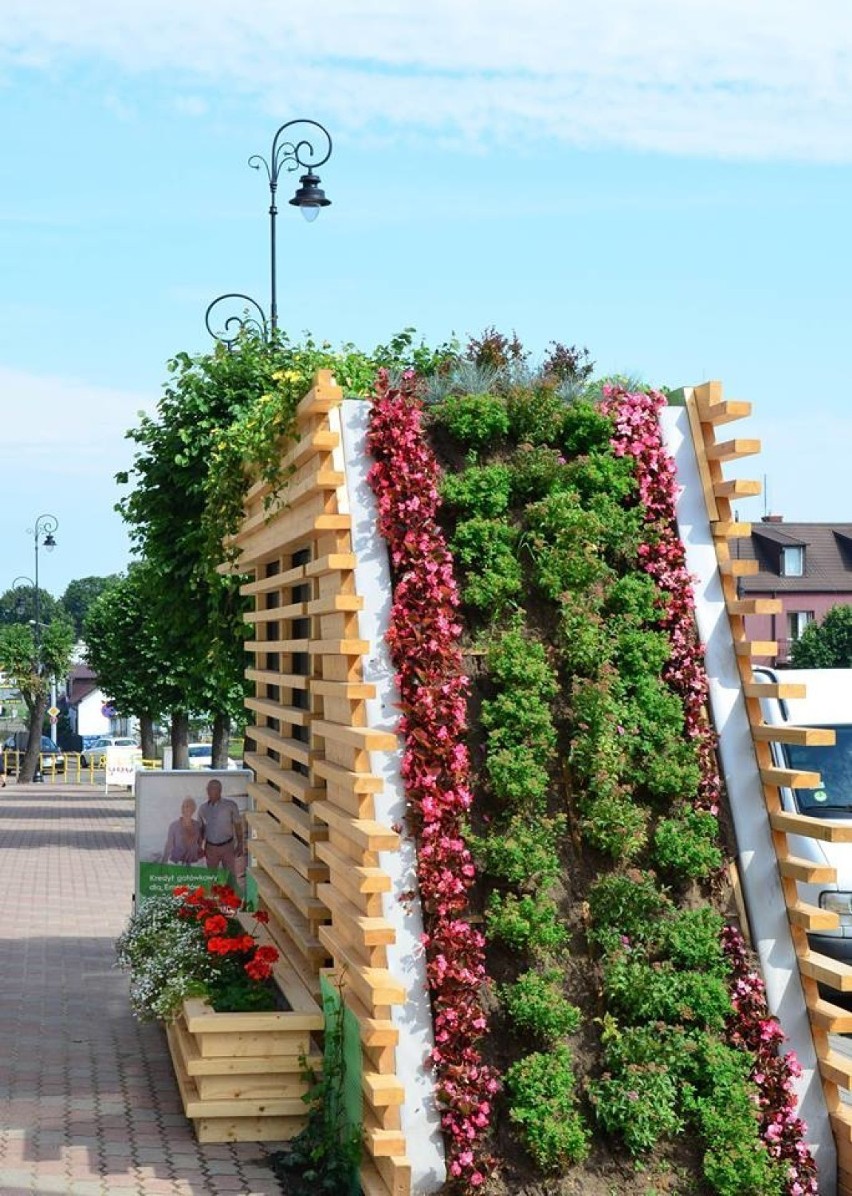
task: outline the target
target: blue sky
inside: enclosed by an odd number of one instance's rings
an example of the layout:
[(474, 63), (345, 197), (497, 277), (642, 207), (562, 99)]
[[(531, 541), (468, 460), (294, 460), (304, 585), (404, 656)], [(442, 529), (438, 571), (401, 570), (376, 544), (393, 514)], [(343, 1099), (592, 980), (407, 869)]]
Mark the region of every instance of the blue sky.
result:
[(852, 521), (848, 460), (852, 429), (847, 393), (852, 155), (852, 11), (844, 0), (603, 0), (594, 7), (576, 0), (439, 0), (432, 3), (257, 0), (243, 13), (229, 0), (140, 0), (126, 8), (107, 0), (0, 0), (0, 399), (3, 415), (0, 523), (8, 583), (33, 569), (32, 525), (42, 511), (58, 516), (57, 552), (40, 558), (40, 581), (57, 595), (72, 578), (122, 569), (129, 553), (112, 475), (130, 462), (125, 430), (156, 403), (170, 355), (208, 349), (203, 310), (221, 291), (244, 291), (268, 302), (268, 191), (246, 158), (268, 151), (277, 125), (299, 116), (320, 120), (335, 138), (332, 158), (320, 172), (332, 205), (310, 226), (283, 202), (279, 224), (279, 309), (283, 328), (369, 348), (411, 325), (431, 341), (479, 333), (488, 325), (517, 332), (535, 359), (552, 340), (587, 345), (601, 372), (631, 372), (655, 384), (684, 385), (718, 377), (730, 397), (751, 399), (755, 415), (735, 431), (762, 439), (763, 453), (735, 472), (767, 479), (767, 497), (741, 503), (740, 516), (757, 520), (766, 506), (790, 519)]

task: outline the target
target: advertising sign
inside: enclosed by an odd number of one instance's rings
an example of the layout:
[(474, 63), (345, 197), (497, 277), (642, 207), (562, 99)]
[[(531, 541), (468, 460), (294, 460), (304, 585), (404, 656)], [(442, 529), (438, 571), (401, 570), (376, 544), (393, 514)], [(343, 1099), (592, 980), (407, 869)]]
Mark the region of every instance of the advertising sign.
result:
[(105, 791), (108, 791), (110, 785), (116, 786), (129, 787), (132, 793), (135, 785), (136, 772), (142, 768), (142, 753), (141, 748), (124, 746), (111, 746), (106, 749), (105, 780)]
[[(139, 771), (136, 778), (136, 903), (148, 896), (169, 893), (176, 885), (207, 886), (213, 883), (230, 883), (242, 894), (245, 884), (247, 828), (244, 815), (249, 807), (248, 784), (253, 775), (246, 770), (202, 770)], [(209, 810), (211, 780), (221, 784), (221, 795), (215, 804), (218, 808), (207, 825), (216, 828), (216, 843), (211, 832), (208, 840), (201, 815), (203, 806)]]

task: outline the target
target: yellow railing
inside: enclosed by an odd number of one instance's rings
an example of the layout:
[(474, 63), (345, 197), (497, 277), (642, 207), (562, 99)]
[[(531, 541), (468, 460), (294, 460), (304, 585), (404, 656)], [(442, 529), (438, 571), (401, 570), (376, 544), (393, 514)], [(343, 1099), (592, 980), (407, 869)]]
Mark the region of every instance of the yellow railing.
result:
[[(64, 768), (56, 768), (56, 756), (52, 753), (40, 753), (38, 759), (38, 769), (43, 778), (53, 784), (62, 780), (77, 783), (96, 783), (96, 773), (103, 772), (102, 757), (96, 758), (85, 753), (69, 752), (61, 752), (64, 759)], [(3, 771), (5, 775), (17, 775), (26, 753), (15, 749), (2, 749)], [(144, 770), (161, 770), (163, 766), (162, 760), (154, 759), (143, 759), (141, 763)]]

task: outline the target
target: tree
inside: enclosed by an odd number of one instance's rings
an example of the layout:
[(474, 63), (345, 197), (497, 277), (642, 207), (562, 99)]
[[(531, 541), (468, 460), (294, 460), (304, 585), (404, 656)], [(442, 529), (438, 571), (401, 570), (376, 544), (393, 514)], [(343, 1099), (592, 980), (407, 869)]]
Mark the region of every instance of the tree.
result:
[(820, 623), (810, 622), (791, 648), (791, 663), (798, 668), (852, 668), (852, 605), (839, 604), (831, 608)]
[(53, 677), (63, 677), (68, 671), (74, 640), (72, 628), (62, 620), (56, 620), (44, 628), (38, 641), (29, 625), (17, 624), (0, 627), (0, 667), (15, 687), (20, 691), (28, 712), (28, 743), (18, 780), (23, 783), (31, 782), (34, 778), (41, 748), (41, 734), (50, 693), (50, 682)]
[(152, 759), (154, 754), (154, 722), (164, 712), (180, 702), (181, 695), (169, 673), (162, 645), (158, 639), (156, 623), (148, 617), (158, 580), (156, 572), (146, 561), (131, 565), (126, 577), (119, 577), (96, 598), (89, 608), (83, 628), (87, 660), (97, 675), (99, 684), (109, 697), (120, 716), (139, 718), (143, 758)]
[(103, 576), (91, 576), (71, 581), (60, 599), (59, 604), (73, 624), (77, 637), (81, 638), (86, 614), (93, 602), (107, 589), (119, 580), (118, 574)]
[[(34, 625), (37, 616), (36, 607), (36, 590), (34, 585), (20, 585), (5, 591), (0, 597), (0, 625), (10, 625), (15, 624)], [(43, 624), (48, 625), (64, 614), (60, 603), (40, 586), (38, 592), (38, 619)]]

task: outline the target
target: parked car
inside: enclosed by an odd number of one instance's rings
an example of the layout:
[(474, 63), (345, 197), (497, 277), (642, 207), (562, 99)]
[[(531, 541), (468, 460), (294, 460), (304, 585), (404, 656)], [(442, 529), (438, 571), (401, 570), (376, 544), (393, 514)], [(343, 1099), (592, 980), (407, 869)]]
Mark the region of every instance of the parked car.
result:
[[(64, 771), (66, 763), (65, 758), (55, 741), (48, 736), (42, 735), (41, 740), (41, 753), (43, 766), (47, 770)], [(19, 753), (21, 760), (26, 751), (29, 739), (28, 732), (22, 731), (10, 735), (3, 743), (4, 753)], [(7, 769), (10, 773), (16, 771), (16, 756), (6, 754)]]
[[(795, 699), (761, 698), (761, 709), (764, 722), (773, 726), (784, 725), (831, 729), (835, 734), (835, 744), (772, 744), (773, 763), (777, 767), (820, 773), (821, 785), (814, 789), (780, 789), (784, 811), (845, 823), (852, 821), (852, 690), (847, 669), (774, 670), (761, 667), (754, 670), (755, 680), (764, 683), (805, 684), (807, 696)], [(836, 870), (837, 881), (799, 885), (799, 891), (802, 901), (839, 914), (839, 929), (810, 932), (808, 938), (813, 951), (852, 963), (852, 844), (827, 842), (808, 837), (789, 835), (790, 855)]]
[(136, 747), (137, 745), (131, 737), (124, 737), (102, 736), (96, 738), (84, 748), (81, 758), (82, 767), (88, 767), (92, 762), (97, 770), (106, 767), (106, 752), (109, 747)]
[[(212, 768), (212, 744), (206, 743), (188, 744), (189, 769), (199, 769)], [(228, 757), (227, 769), (238, 769), (240, 766), (238, 762)]]

